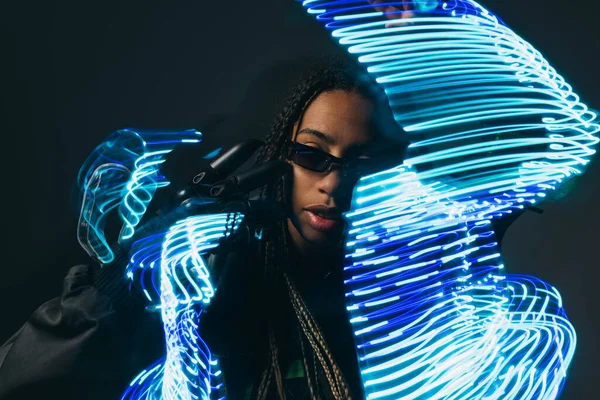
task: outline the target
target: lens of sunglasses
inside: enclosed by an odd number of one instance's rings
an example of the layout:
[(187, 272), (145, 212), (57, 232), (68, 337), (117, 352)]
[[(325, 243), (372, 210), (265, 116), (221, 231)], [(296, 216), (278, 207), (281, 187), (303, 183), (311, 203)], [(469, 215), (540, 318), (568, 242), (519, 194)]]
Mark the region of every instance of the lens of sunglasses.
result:
[(292, 144), (290, 147), (290, 154), (289, 158), (296, 164), (304, 168), (317, 172), (323, 172), (327, 170), (329, 166), (329, 162), (330, 158), (328, 154), (318, 149), (303, 145), (297, 144)]
[[(328, 170), (334, 157), (320, 149), (294, 142), (290, 144), (288, 158), (296, 164), (306, 169), (317, 172), (324, 172)], [(381, 170), (383, 166), (381, 160), (372, 158), (358, 158), (345, 161), (342, 166), (344, 175), (351, 177), (358, 177), (370, 174)]]

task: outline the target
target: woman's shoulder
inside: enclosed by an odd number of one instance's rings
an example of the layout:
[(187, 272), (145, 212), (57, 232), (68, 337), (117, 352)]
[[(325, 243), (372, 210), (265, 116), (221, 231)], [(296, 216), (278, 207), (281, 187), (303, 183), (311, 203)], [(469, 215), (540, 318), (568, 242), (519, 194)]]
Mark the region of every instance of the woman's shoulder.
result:
[(229, 353), (247, 353), (250, 342), (244, 333), (253, 332), (252, 326), (256, 321), (256, 311), (260, 301), (260, 287), (262, 274), (258, 274), (258, 244), (254, 241), (244, 241), (230, 247), (223, 251), (213, 254), (208, 258), (209, 268), (215, 290), (215, 294), (210, 303), (205, 309), (201, 317), (200, 324), (201, 335), (207, 342), (210, 348), (218, 354)]
[(243, 274), (248, 272), (254, 268), (258, 259), (260, 239), (254, 227), (250, 226), (244, 226), (230, 238), (223, 238), (222, 242), (214, 249), (209, 254), (206, 258), (208, 268), (214, 281), (220, 281), (233, 270), (238, 274)]

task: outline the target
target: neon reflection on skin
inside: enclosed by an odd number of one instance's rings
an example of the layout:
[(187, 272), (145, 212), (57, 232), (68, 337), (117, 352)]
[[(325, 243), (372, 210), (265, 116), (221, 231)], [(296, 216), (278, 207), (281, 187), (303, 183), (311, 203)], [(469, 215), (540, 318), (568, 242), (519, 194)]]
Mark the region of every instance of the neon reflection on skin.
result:
[(542, 55), (478, 3), (468, 0), (439, 2), (438, 8), (418, 7), (405, 19), (401, 1), (382, 2), (391, 12), (376, 12), (367, 1), (331, 1), (309, 0), (302, 2), (308, 13), (324, 24), (334, 38), (364, 65), (386, 92), (397, 122), (410, 134), (411, 144), (404, 165), (363, 178), (355, 188), (352, 210), (345, 215), (350, 225), (346, 253), (345, 280), (348, 309), (354, 330), (364, 388), (368, 399), (476, 399), (554, 399), (560, 391), (577, 342), (574, 329), (566, 317), (558, 290), (533, 277), (506, 275), (491, 221), (534, 204), (568, 178), (583, 171), (598, 142), (598, 120)]

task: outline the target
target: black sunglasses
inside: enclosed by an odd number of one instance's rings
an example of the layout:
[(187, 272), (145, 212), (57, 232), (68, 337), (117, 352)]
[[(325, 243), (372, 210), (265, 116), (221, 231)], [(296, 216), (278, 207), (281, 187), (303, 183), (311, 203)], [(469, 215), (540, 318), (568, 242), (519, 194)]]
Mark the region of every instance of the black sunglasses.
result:
[(377, 164), (374, 159), (368, 158), (360, 158), (344, 159), (336, 157), (318, 148), (306, 145), (296, 142), (291, 142), (288, 148), (288, 153), (287, 158), (299, 166), (308, 170), (321, 173), (329, 171), (333, 165), (337, 165), (342, 168), (344, 175), (363, 175), (371, 172), (375, 172), (377, 168)]

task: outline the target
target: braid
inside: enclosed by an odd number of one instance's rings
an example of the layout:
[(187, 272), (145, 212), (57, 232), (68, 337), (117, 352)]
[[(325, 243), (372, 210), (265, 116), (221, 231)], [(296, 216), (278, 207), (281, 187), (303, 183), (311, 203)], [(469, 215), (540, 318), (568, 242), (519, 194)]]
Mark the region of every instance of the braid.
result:
[[(274, 376), (275, 382), (280, 399), (286, 399), (279, 360), (279, 352), (275, 338), (274, 329), (272, 325), (277, 316), (276, 313), (277, 311), (274, 305), (265, 304), (271, 315), (269, 315), (268, 338), (269, 346), (267, 366), (261, 377), (261, 381), (257, 393), (257, 398), (263, 400), (266, 398)], [(275, 262), (276, 256), (276, 248), (273, 241), (267, 241), (264, 246), (264, 265), (272, 265), (274, 268), (264, 268), (265, 281), (271, 284), (271, 288), (275, 286), (278, 269)]]
[(269, 329), (269, 342), (270, 346), (271, 360), (275, 374), (276, 380), (277, 389), (279, 394), (280, 399), (285, 400), (286, 397), (283, 386), (283, 381), (282, 377), (281, 370), (278, 359), (278, 349), (275, 340), (273, 329)]
[[(304, 340), (302, 337), (302, 333), (300, 329), (299, 325), (297, 325), (297, 331), (301, 349), (303, 360), (303, 364), (306, 376), (307, 382), (312, 400), (317, 400), (318, 387), (316, 387), (317, 382), (316, 381), (316, 373), (315, 376), (315, 387), (313, 387), (313, 383), (310, 377), (310, 370), (308, 365), (308, 361), (304, 344)], [(314, 356), (313, 359), (314, 361)]]
[(320, 327), (314, 319), (288, 275), (284, 274), (285, 279), (288, 286), (290, 297), (299, 322), (303, 330), (305, 335), (312, 347), (330, 384), (330, 388), (335, 399), (349, 399), (351, 398), (347, 384), (344, 379), (338, 366), (330, 352), (329, 348), (322, 334)]
[(260, 150), (257, 156), (257, 163), (285, 158), (285, 150), (291, 139), (293, 125), (300, 120), (303, 113), (314, 98), (319, 94), (326, 91), (341, 90), (349, 92), (357, 91), (369, 98), (375, 98), (380, 102), (384, 96), (382, 92), (367, 79), (364, 73), (355, 66), (339, 59), (334, 58), (325, 60), (312, 66), (284, 102), (281, 112), (277, 116), (269, 134), (265, 138), (266, 145)]
[(272, 378), (273, 372), (272, 367), (272, 363), (267, 363), (267, 367), (261, 376), (261, 380), (257, 392), (257, 399), (261, 400), (265, 400)]
[[(287, 221), (277, 221), (271, 234), (266, 237), (262, 249), (264, 256), (265, 293), (272, 295), (279, 293), (279, 287), (286, 290), (296, 318), (305, 374), (312, 399), (318, 399), (321, 393), (318, 375), (320, 370), (325, 377), (326, 387), (322, 388), (329, 391), (323, 397), (339, 399), (351, 399), (350, 390), (327, 344), (319, 326), (306, 305), (290, 276), (286, 272), (288, 262)], [(320, 93), (333, 90), (354, 91), (374, 99), (373, 85), (365, 80), (360, 80), (363, 75), (353, 66), (345, 62), (329, 60), (312, 67), (286, 100), (269, 133), (265, 138), (265, 144), (257, 154), (256, 163), (278, 160), (286, 160), (288, 144), (292, 141), (293, 126), (300, 122), (305, 110)], [(257, 399), (265, 399), (275, 377), (275, 387), (281, 399), (286, 398), (279, 360), (279, 354), (274, 327), (280, 299), (271, 299), (266, 300), (266, 307), (269, 311), (268, 320), (268, 334), (269, 352), (265, 369), (261, 376), (257, 392)], [(264, 187), (262, 195), (274, 199), (279, 203), (284, 203), (285, 180), (282, 176), (275, 182)], [(310, 352), (314, 371), (314, 382), (311, 378), (311, 370), (307, 352)], [(283, 277), (283, 286), (278, 285)], [(309, 346), (305, 349), (305, 339)]]

